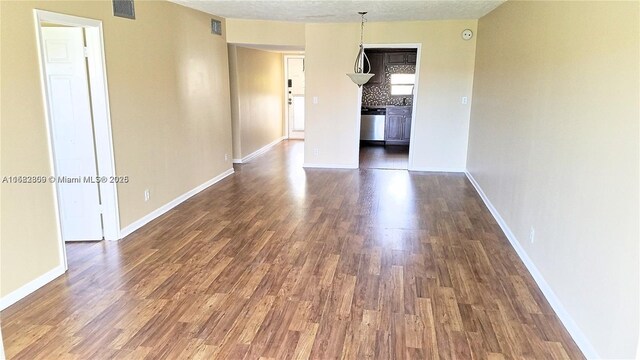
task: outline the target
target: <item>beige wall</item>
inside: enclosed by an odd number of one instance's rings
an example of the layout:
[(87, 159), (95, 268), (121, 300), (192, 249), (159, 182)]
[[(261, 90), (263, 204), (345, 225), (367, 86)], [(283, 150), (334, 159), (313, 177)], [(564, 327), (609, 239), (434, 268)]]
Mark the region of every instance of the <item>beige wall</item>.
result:
[[(322, 164), (328, 166), (351, 166), (357, 162), (356, 142), (360, 138), (356, 134), (356, 122), (359, 118), (358, 99), (358, 90), (345, 74), (353, 66), (352, 62), (358, 42), (358, 24), (308, 24), (306, 28), (305, 69), (305, 165), (314, 164)], [(312, 103), (315, 96), (318, 104)]]
[(303, 50), (305, 45), (305, 23), (258, 20), (233, 19), (226, 19), (226, 37), (229, 44), (238, 44), (262, 46), (265, 48), (272, 48), (280, 50)]
[[(125, 227), (182, 194), (231, 168), (231, 162), (224, 162), (224, 154), (231, 154), (231, 124), (230, 117), (227, 46), (224, 38), (210, 34), (210, 16), (169, 2), (136, 2), (136, 21), (113, 17), (111, 2), (41, 1), (1, 1), (1, 8), (1, 136), (1, 175), (50, 175), (51, 171), (45, 123), (32, 10), (35, 8), (103, 20), (116, 169), (118, 175), (129, 175), (131, 183), (118, 186), (121, 226)], [(0, 252), (0, 296), (4, 296), (59, 265), (52, 185), (3, 185), (1, 186), (2, 212)], [(143, 191), (150, 188), (151, 200), (144, 203)]]
[(233, 159), (241, 159), (283, 137), (284, 66), (282, 54), (245, 48), (229, 44), (230, 74), (232, 106), (233, 142)]
[(231, 118), (232, 124), (232, 157), (237, 163), (237, 160), (242, 158), (241, 143), (240, 113), (239, 104), (238, 87), (237, 50), (237, 46), (233, 45), (228, 45), (229, 70)]
[[(412, 170), (441, 170), (464, 171), (466, 163), (467, 139), (470, 105), (461, 105), (461, 96), (468, 96), (470, 102), (474, 69), (475, 37), (469, 41), (461, 40), (461, 32), (467, 28), (476, 30), (477, 20), (437, 21), (367, 23), (365, 29), (365, 44), (421, 44), (421, 56), (414, 128), (414, 141), (411, 146), (414, 157)], [(345, 74), (352, 71), (359, 40), (359, 23), (344, 24), (308, 24), (306, 28), (306, 120), (305, 163), (309, 165), (358, 167), (359, 118), (360, 114), (358, 89)], [(314, 96), (318, 98), (318, 104), (313, 103)]]
[[(479, 21), (478, 38), (468, 160), (469, 169), (586, 339), (601, 358), (632, 358), (636, 354), (639, 318), (639, 191), (639, 27), (639, 2), (517, 2), (509, 1)], [(535, 243), (529, 241), (530, 227), (535, 227)]]

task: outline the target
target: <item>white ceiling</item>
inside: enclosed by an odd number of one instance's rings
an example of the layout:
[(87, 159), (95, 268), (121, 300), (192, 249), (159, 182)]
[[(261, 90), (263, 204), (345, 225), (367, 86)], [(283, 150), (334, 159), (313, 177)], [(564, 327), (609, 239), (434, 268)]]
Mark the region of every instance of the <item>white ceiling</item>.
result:
[(366, 16), (368, 21), (442, 20), (447, 19), (478, 19), (502, 4), (506, 0), (416, 0), (412, 1), (398, 0), (379, 1), (321, 0), (313, 0), (249, 1), (244, 0), (232, 1), (208, 0), (170, 0), (185, 6), (226, 18), (252, 19), (306, 22), (359, 22), (360, 17), (357, 13), (361, 11), (369, 12)]

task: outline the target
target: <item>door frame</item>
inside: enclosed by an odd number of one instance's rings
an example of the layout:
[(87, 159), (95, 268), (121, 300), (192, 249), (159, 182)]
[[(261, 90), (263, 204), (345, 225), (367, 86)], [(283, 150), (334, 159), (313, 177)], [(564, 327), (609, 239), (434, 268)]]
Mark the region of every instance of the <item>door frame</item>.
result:
[[(284, 113), (285, 133), (285, 137), (288, 139), (304, 139), (304, 134), (302, 138), (295, 137), (291, 138), (290, 135), (290, 125), (288, 99), (289, 94), (288, 91), (288, 64), (287, 60), (293, 58), (302, 58), (304, 63), (305, 54), (286, 54), (283, 56), (284, 76)], [(305, 100), (306, 98), (306, 75), (305, 77)], [(306, 128), (306, 116), (305, 118), (305, 130)], [(306, 108), (305, 111), (306, 114)]]
[[(416, 110), (419, 87), (420, 66), (421, 58), (421, 53), (422, 43), (394, 43), (392, 44), (363, 44), (364, 49), (378, 48), (409, 49), (416, 49), (417, 53), (416, 61), (414, 93), (414, 99), (412, 103), (411, 130), (409, 148), (409, 154), (407, 168), (410, 171), (414, 170), (414, 146), (412, 146), (415, 142), (415, 128)], [(357, 169), (360, 165), (360, 154), (359, 156), (360, 143), (359, 139), (360, 133), (360, 115), (362, 104), (362, 87), (359, 87), (358, 114), (358, 119), (356, 122), (356, 134), (358, 138), (355, 142), (357, 158)]]
[[(113, 146), (111, 121), (106, 70), (102, 21), (57, 13), (42, 10), (34, 9), (34, 15), (40, 74), (45, 120), (48, 136), (49, 160), (52, 174), (57, 175), (53, 142), (52, 120), (50, 108), (51, 104), (48, 94), (48, 82), (46, 74), (44, 45), (42, 40), (41, 23), (44, 22), (68, 26), (84, 28), (88, 54), (87, 63), (92, 115), (94, 124), (96, 157), (96, 161), (99, 175), (108, 179), (116, 176)], [(119, 210), (116, 183), (108, 181), (99, 185), (99, 191), (102, 202), (103, 233), (106, 240), (120, 240)], [(68, 269), (65, 248), (61, 230), (60, 206), (58, 196), (59, 186), (55, 185), (54, 202), (57, 224), (58, 240), (60, 248), (61, 263)]]

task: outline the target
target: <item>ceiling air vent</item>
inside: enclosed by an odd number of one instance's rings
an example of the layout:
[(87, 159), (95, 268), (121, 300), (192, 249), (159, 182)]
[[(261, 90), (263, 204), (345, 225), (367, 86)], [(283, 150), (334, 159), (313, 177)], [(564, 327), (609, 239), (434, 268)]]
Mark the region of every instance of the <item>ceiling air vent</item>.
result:
[(222, 30), (221, 21), (213, 19), (211, 19), (211, 30), (212, 34), (221, 35), (222, 35)]
[(135, 19), (135, 13), (134, 4), (133, 0), (113, 0), (113, 8), (114, 16), (122, 17), (130, 19)]

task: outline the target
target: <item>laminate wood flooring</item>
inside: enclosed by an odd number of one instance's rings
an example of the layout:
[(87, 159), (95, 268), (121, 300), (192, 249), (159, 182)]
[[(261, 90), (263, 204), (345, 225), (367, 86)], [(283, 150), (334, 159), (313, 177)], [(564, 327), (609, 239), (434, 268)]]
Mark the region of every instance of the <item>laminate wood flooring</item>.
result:
[(408, 168), (409, 146), (396, 146), (390, 145), (386, 146), (380, 145), (369, 145), (365, 144), (360, 147), (359, 153), (360, 163), (359, 165), (360, 169), (402, 169), (406, 170)]
[(236, 168), (236, 173), (195, 196), (119, 242), (68, 243), (69, 272), (2, 312), (2, 330), (7, 356), (11, 359), (456, 359), (583, 359), (582, 354), (568, 335), (492, 217), (464, 175), (381, 170), (333, 170), (301, 168), (303, 142), (286, 141), (265, 154)]

